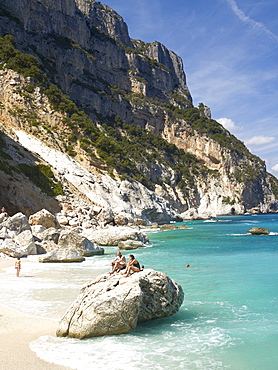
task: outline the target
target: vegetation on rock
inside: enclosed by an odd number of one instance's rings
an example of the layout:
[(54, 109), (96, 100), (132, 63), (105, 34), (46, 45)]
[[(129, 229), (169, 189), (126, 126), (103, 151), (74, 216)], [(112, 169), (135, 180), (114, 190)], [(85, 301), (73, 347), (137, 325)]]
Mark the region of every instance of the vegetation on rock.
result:
[(21, 171), (36, 185), (46, 194), (50, 196), (62, 195), (63, 191), (62, 186), (60, 182), (54, 181), (55, 179), (54, 175), (50, 167), (46, 165), (40, 164), (33, 166), (22, 163), (18, 165)]

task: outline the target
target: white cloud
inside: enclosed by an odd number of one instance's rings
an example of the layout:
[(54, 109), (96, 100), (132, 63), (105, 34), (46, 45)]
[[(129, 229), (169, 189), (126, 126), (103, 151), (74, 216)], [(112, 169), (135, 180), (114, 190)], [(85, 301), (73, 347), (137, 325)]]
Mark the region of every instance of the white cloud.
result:
[(231, 119), (227, 118), (220, 118), (216, 120), (216, 121), (220, 123), (223, 127), (232, 132), (241, 129), (241, 127), (237, 126)]
[(268, 144), (274, 141), (275, 141), (275, 137), (261, 136), (254, 136), (250, 138), (246, 140), (245, 139), (245, 144), (248, 145), (261, 145)]
[(278, 164), (274, 165), (271, 169), (274, 171), (278, 172)]
[(269, 37), (277, 42), (278, 42), (278, 37), (267, 28), (263, 23), (255, 21), (249, 17), (240, 9), (239, 8), (235, 0), (226, 0), (229, 5), (234, 13), (236, 14), (241, 21), (252, 26), (253, 27), (258, 30), (261, 31), (269, 36)]

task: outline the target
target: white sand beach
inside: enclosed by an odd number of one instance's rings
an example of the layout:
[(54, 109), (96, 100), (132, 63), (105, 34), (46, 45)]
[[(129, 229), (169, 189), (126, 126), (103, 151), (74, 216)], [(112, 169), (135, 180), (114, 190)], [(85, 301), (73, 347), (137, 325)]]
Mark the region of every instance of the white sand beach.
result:
[[(21, 369), (22, 370), (36, 370), (40, 369), (47, 370), (58, 370), (69, 369), (66, 367), (57, 365), (46, 362), (40, 359), (29, 347), (30, 342), (44, 335), (55, 335), (55, 332), (57, 324), (54, 320), (36, 317), (25, 314), (8, 307), (9, 302), (7, 302), (7, 306), (0, 305), (0, 340), (1, 344), (0, 348), (1, 370)], [(5, 273), (4, 268), (14, 265), (14, 260), (10, 259), (0, 258), (0, 280), (1, 278), (1, 274)]]

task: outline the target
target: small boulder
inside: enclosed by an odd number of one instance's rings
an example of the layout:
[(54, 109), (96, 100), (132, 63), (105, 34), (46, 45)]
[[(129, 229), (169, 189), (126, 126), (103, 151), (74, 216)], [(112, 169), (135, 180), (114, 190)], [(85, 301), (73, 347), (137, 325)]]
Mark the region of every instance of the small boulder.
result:
[(55, 228), (60, 228), (60, 226), (55, 216), (47, 210), (45, 209), (43, 209), (34, 214), (29, 217), (29, 222), (31, 226), (37, 225), (41, 225), (45, 227), (46, 228), (54, 227)]
[(269, 233), (269, 232), (266, 228), (258, 227), (254, 227), (249, 230), (247, 231), (253, 235), (268, 235)]
[(176, 228), (177, 227), (173, 224), (163, 224), (165, 225), (161, 225), (160, 228), (161, 231), (171, 230), (175, 230)]
[(5, 219), (6, 221), (7, 215), (6, 217), (5, 213), (0, 213), (0, 225)]
[(31, 230), (30, 226), (28, 222), (28, 218), (23, 214), (22, 213), (18, 213), (10, 217), (7, 218), (2, 222), (1, 227), (6, 227), (11, 238), (17, 235), (26, 230)]
[(39, 262), (45, 263), (47, 262), (60, 263), (64, 263), (81, 262), (85, 260), (85, 258), (79, 254), (76, 250), (72, 249), (69, 249), (59, 248), (47, 253), (47, 254), (38, 258)]
[(134, 221), (135, 225), (145, 227), (147, 226), (147, 221), (139, 218), (136, 218)]
[(47, 229), (44, 226), (40, 225), (33, 225), (35, 226), (31, 226), (31, 230), (33, 234), (33, 236), (37, 237), (39, 238), (41, 233)]
[(19, 246), (14, 240), (10, 239), (4, 239), (0, 244), (0, 253), (2, 253), (10, 257), (17, 258), (17, 257), (21, 257), (25, 255), (24, 253)]
[(58, 221), (60, 225), (67, 225), (69, 221), (69, 219), (64, 215), (59, 214), (58, 216), (57, 214), (57, 221)]
[(121, 250), (131, 250), (139, 248), (146, 247), (146, 246), (143, 242), (134, 240), (127, 240), (125, 241), (120, 241), (118, 244), (118, 248)]
[(104, 223), (102, 224), (106, 225), (113, 222), (114, 220), (114, 214), (112, 210), (110, 209), (102, 209), (102, 211), (98, 214), (97, 219), (98, 217), (99, 222)]
[(116, 215), (115, 214), (114, 221), (115, 225), (122, 226), (124, 226), (128, 224), (129, 222), (129, 220), (126, 214), (124, 213), (120, 213)]
[(60, 235), (60, 230), (59, 230), (55, 228), (51, 227), (46, 229), (39, 235), (39, 236), (42, 241), (50, 241), (56, 243), (54, 244), (58, 244), (58, 242)]
[[(37, 254), (42, 254), (50, 252), (58, 248), (58, 245), (51, 240), (44, 240), (39, 243), (38, 241), (37, 243), (37, 250), (41, 252)], [(39, 249), (38, 247), (39, 245), (40, 247)]]
[(0, 230), (0, 239), (3, 239), (10, 238), (8, 231), (9, 230), (5, 227), (2, 227)]
[(182, 229), (186, 229), (188, 228), (187, 226), (183, 224), (182, 225), (168, 224), (164, 224), (166, 225), (162, 225), (160, 228), (161, 231), (172, 230)]

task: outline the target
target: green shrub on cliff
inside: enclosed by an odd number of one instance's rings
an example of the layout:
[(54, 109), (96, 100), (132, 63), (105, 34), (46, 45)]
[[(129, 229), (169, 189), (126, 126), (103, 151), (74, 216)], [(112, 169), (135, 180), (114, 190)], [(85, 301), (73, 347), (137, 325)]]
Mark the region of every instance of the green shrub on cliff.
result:
[(0, 67), (6, 64), (6, 68), (9, 68), (20, 73), (25, 77), (30, 77), (43, 84), (46, 78), (44, 74), (42, 73), (38, 59), (34, 56), (30, 54), (26, 54), (22, 53), (14, 47), (13, 42), (13, 37), (10, 35), (5, 35), (4, 37), (0, 37)]
[(22, 163), (18, 165), (22, 173), (23, 173), (37, 186), (46, 194), (50, 196), (63, 195), (63, 190), (62, 186), (60, 182), (54, 181), (55, 179), (54, 175), (50, 167), (46, 165), (40, 164), (33, 166)]

